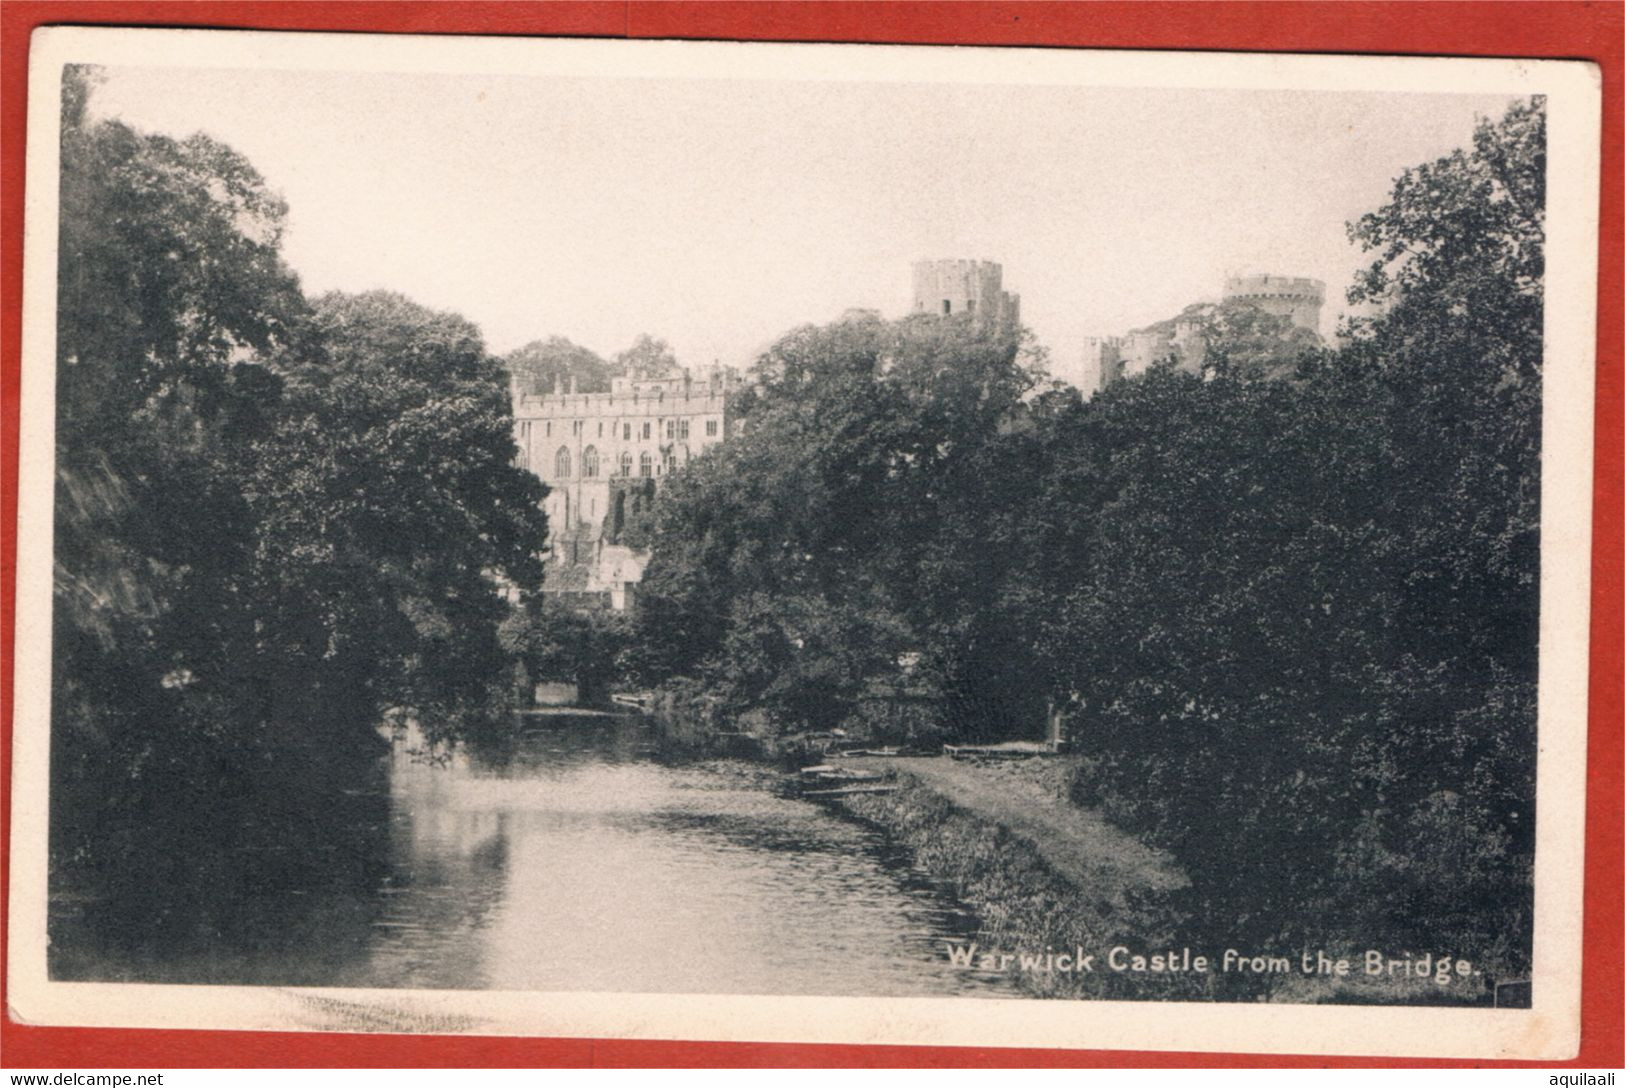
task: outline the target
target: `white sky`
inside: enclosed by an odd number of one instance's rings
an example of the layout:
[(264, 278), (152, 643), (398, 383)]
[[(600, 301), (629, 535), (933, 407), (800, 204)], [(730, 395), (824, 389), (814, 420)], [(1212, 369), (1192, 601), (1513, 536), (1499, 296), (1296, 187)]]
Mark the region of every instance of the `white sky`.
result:
[(1510, 100), (1499, 96), (556, 78), (123, 68), (109, 70), (92, 108), (144, 129), (182, 135), (201, 129), (242, 151), (291, 205), (285, 252), (308, 292), (386, 288), (475, 320), (499, 354), (546, 335), (564, 335), (608, 357), (644, 331), (670, 339), (683, 363), (746, 362), (783, 330), (860, 306), (899, 316), (909, 306), (909, 262), (930, 256), (997, 259), (1058, 376), (1076, 378), (1083, 335), (1116, 333), (1169, 316), (1196, 299), (1216, 298), (1226, 271), (1311, 275), (1329, 283), (1322, 332), (1331, 333), (1359, 253), (1346, 241), (1345, 222), (1381, 205), (1399, 171), (1469, 143), (1475, 115), (1499, 116)]

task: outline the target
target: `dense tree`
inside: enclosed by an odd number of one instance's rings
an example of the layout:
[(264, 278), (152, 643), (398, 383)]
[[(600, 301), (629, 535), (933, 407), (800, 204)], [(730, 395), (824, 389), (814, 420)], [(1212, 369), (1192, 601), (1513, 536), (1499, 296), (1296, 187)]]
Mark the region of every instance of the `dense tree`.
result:
[(504, 664), (494, 633), (506, 610), (495, 579), (522, 586), (540, 582), (539, 548), (546, 532), (538, 504), (545, 492), (533, 475), (513, 466), (509, 404), (499, 365), (485, 353), (477, 328), (456, 315), (430, 311), (394, 294), (376, 292), (358, 296), (331, 294), (316, 300), (311, 324), (318, 351), (278, 360), (286, 382), (286, 410), (276, 433), (261, 444), (250, 491), (258, 525), (255, 568), (267, 610), (261, 618), (269, 658), (279, 670), (274, 691), (353, 707), (363, 721), (391, 703), (416, 707), (425, 723), (453, 727), (463, 713), (498, 700)]
[(548, 681), (575, 684), (578, 702), (589, 705), (605, 701), (612, 685), (623, 676), (631, 623), (624, 613), (581, 611), (542, 597), (532, 597), (511, 612), (501, 625), (499, 635), (503, 650), (522, 668), (526, 684)]
[(1315, 332), (1297, 325), (1288, 318), (1271, 314), (1246, 302), (1230, 301), (1213, 308), (1201, 321), (1202, 337), (1205, 348), (1202, 369), (1207, 374), (1229, 374), (1278, 379), (1292, 377), (1306, 360), (1320, 354), (1320, 339)]
[(632, 378), (659, 378), (669, 376), (677, 369), (677, 361), (674, 352), (665, 340), (646, 334), (640, 334), (631, 346), (615, 355), (613, 362), (613, 372)]
[[(53, 619), (52, 858), (80, 878), (145, 895), (163, 883), (184, 894), (231, 852), (311, 831), (310, 806), (328, 803), (366, 769), (383, 707), (412, 706), (433, 730), (454, 731), (462, 714), (489, 702), (506, 669), (495, 631), (504, 609), (499, 582), (535, 583), (544, 531), (541, 484), (515, 467), (505, 379), (470, 324), (387, 295), (329, 296), (310, 307), (278, 253), (285, 207), (244, 158), (203, 135), (176, 141), (88, 115), (92, 72), (69, 68), (64, 84), (59, 277), (55, 611)], [(279, 849), (283, 873), (219, 863), (223, 881), (289, 876), (298, 854)], [(172, 851), (172, 835), (191, 834), (186, 857)]]
[(613, 367), (595, 353), (561, 336), (552, 336), (542, 340), (533, 341), (510, 353), (503, 360), (508, 372), (518, 380), (523, 391), (533, 393), (546, 393), (566, 390), (572, 380), (575, 390), (581, 393), (608, 392)]
[(53, 850), (62, 857), (95, 847), (114, 857), (138, 821), (131, 810), (166, 789), (179, 799), (197, 793), (186, 781), (195, 757), (253, 734), (242, 691), (227, 682), (252, 644), (253, 611), (235, 590), (252, 549), (253, 524), (239, 483), (280, 396), (280, 380), (263, 364), (265, 354), (294, 343), (304, 310), (297, 284), (277, 253), (285, 208), (244, 159), (204, 135), (181, 141), (142, 134), (114, 121), (93, 121), (86, 111), (95, 72), (70, 66), (64, 74), (58, 277), (57, 472), (53, 638)]
[(786, 723), (829, 723), (850, 710), (866, 680), (896, 672), (899, 654), (921, 654), (925, 669), (951, 697), (981, 689), (972, 678), (1008, 647), (986, 630), (982, 615), (967, 611), (963, 594), (989, 554), (974, 541), (991, 507), (1007, 499), (981, 479), (1001, 434), (1038, 378), (1015, 333), (990, 324), (930, 317), (891, 323), (861, 313), (827, 327), (793, 330), (765, 353), (755, 366), (753, 391), (742, 400), (743, 434), (673, 477), (657, 507), (653, 562), (641, 592), (640, 625), (648, 640), (650, 665), (663, 675), (702, 672), (716, 679), (739, 707), (767, 706)]
[(1353, 297), (1384, 302), (1383, 316), (1356, 324), (1351, 344), (1330, 358), (1305, 357), (1291, 383), (1258, 380), (1269, 368), (1211, 367), (1208, 381), (1161, 371), (1098, 396), (1070, 426), (1078, 450), (1100, 450), (1088, 568), (1071, 571), (1075, 587), (1045, 635), (1058, 677), (1070, 674), (1084, 705), (1078, 736), (1092, 768), (1080, 792), (1177, 851), (1196, 875), (1197, 913), (1260, 940), (1319, 939), (1376, 928), (1419, 944), (1444, 939), (1470, 944), (1509, 972), (1526, 967), (1536, 658), (1540, 323), (1540, 105), (1531, 102), (1479, 127), (1474, 147), (1404, 175), (1390, 204), (1355, 224), (1353, 235), (1379, 254)]

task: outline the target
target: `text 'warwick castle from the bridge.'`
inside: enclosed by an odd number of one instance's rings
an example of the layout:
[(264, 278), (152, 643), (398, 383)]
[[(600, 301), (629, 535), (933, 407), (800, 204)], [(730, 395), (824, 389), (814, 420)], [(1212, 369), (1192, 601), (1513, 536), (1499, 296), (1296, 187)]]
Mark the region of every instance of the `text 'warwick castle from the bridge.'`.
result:
[[(702, 367), (670, 366), (659, 372), (628, 372), (611, 377), (609, 390), (577, 391), (574, 377), (553, 378), (544, 389), (515, 375), (510, 381), (518, 459), (548, 486), (549, 561), (544, 592), (581, 608), (628, 610), (650, 556), (634, 526), (648, 514), (660, 482), (707, 448), (727, 440), (739, 427), (734, 405), (744, 379), (736, 369), (715, 363)], [(1085, 397), (1166, 360), (1179, 369), (1200, 372), (1206, 355), (1206, 326), (1220, 307), (1247, 305), (1287, 321), (1318, 339), (1325, 286), (1317, 279), (1264, 274), (1226, 278), (1221, 303), (1195, 302), (1176, 316), (1115, 336), (1085, 338), (1079, 386)], [(910, 313), (1019, 325), (1021, 297), (1004, 289), (1002, 264), (989, 260), (949, 259), (914, 262)]]

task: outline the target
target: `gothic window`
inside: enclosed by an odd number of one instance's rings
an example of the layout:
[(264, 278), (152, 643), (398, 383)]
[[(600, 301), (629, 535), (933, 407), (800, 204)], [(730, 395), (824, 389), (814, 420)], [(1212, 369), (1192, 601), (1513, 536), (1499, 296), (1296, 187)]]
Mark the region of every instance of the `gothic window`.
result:
[(557, 452), (555, 462), (555, 476), (562, 478), (568, 478), (571, 474), (571, 458), (568, 448), (561, 446)]
[(597, 425), (597, 437), (602, 438), (604, 431), (604, 425), (601, 420)]
[(630, 441), (632, 436), (631, 434), (632, 428), (630, 423), (623, 424), (623, 440)]
[(651, 438), (651, 424), (645, 421), (642, 425), (642, 430), (641, 432), (642, 438), (646, 440)]
[(551, 437), (551, 421), (547, 421), (545, 425), (545, 435)]
[(587, 478), (594, 478), (598, 476), (599, 466), (598, 452), (594, 446), (589, 445), (582, 453), (582, 477)]
[(687, 440), (689, 437), (689, 420), (683, 418), (678, 425), (678, 434), (677, 436), (679, 440)]
[(632, 470), (632, 455), (630, 451), (623, 451), (619, 459), (620, 469), (620, 475), (623, 477), (630, 477)]
[(666, 421), (666, 439), (670, 441), (675, 439), (676, 426), (675, 421)]
[(668, 475), (676, 471), (677, 463), (675, 455), (671, 454), (667, 454), (663, 459), (664, 463), (664, 472)]
[(966, 308), (967, 313), (974, 313), (975, 307), (975, 299), (967, 299)]
[(942, 299), (942, 312), (945, 316), (951, 313), (951, 300), (947, 299)]
[(715, 419), (706, 421), (706, 435), (710, 437), (715, 437), (718, 432), (718, 423)]
[[(652, 476), (652, 459), (650, 453), (646, 451), (641, 454), (639, 464), (640, 476), (644, 477), (648, 477)], [(645, 424), (646, 429), (649, 425)]]

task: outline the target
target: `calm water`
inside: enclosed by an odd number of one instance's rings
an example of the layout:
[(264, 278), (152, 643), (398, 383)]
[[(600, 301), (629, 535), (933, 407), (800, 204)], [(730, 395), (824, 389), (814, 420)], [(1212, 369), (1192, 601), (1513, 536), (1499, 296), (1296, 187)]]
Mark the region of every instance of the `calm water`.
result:
[(737, 760), (677, 762), (656, 758), (644, 724), (620, 718), (538, 718), (514, 747), (498, 756), (456, 755), (440, 765), (426, 762), (398, 742), (385, 772), (330, 811), (332, 844), (299, 850), (298, 866), (267, 858), (276, 845), (230, 853), (223, 879), (217, 857), (207, 887), (154, 889), (137, 925), (120, 925), (106, 905), (54, 903), (52, 964), (56, 977), (327, 986), (892, 995), (1003, 994), (1009, 981), (951, 969), (943, 952), (943, 940), (975, 937), (976, 921), (873, 832), (810, 802), (784, 795), (776, 771)]

